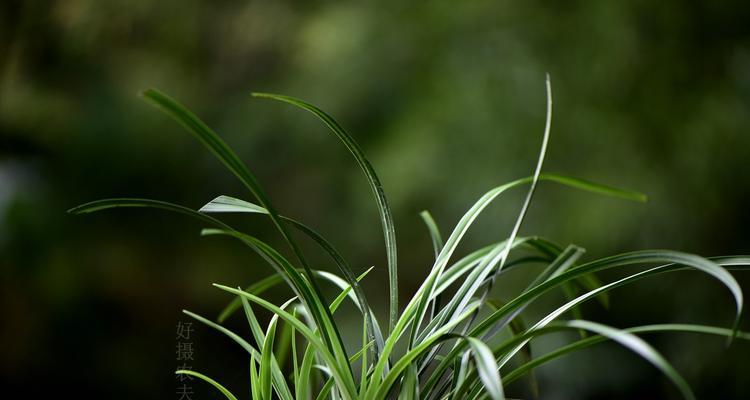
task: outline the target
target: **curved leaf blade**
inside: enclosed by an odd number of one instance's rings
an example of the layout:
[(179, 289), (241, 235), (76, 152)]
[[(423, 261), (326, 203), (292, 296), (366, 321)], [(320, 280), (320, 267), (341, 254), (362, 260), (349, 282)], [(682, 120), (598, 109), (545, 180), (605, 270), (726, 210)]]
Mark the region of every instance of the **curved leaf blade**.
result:
[(606, 337), (622, 345), (637, 354), (660, 370), (667, 378), (671, 380), (686, 399), (692, 400), (696, 399), (691, 388), (685, 380), (661, 354), (647, 343), (635, 335), (626, 331), (590, 321), (580, 320), (574, 320), (566, 323), (566, 325), (572, 328), (586, 330)]
[(266, 93), (252, 93), (252, 97), (265, 98), (280, 101), (298, 107), (311, 113), (320, 119), (339, 139), (354, 157), (367, 179), (375, 198), (379, 213), (385, 241), (389, 276), (389, 297), (390, 301), (389, 314), (389, 331), (394, 328), (398, 314), (398, 282), (397, 253), (396, 240), (392, 212), (381, 183), (374, 169), (357, 142), (330, 116), (318, 108), (304, 101), (288, 96)]
[(471, 337), (467, 337), (466, 339), (471, 347), (479, 377), (488, 393), (493, 400), (504, 400), (505, 397), (497, 364), (492, 352), (486, 344), (477, 338)]
[(224, 395), (227, 399), (232, 400), (237, 400), (237, 398), (228, 390), (220, 384), (214, 380), (200, 373), (194, 371), (188, 370), (178, 370), (174, 373), (178, 374), (182, 374), (191, 376), (196, 377), (212, 385)]
[[(321, 235), (306, 225), (292, 218), (281, 216), (281, 218), (290, 223), (297, 229), (306, 235), (322, 248), (334, 262), (348, 283), (352, 286), (360, 304), (359, 309), (367, 319), (371, 338), (377, 343), (374, 349), (376, 357), (380, 354), (384, 341), (380, 327), (370, 307), (364, 292), (350, 265), (333, 245)], [(231, 212), (265, 214), (269, 211), (262, 207), (244, 200), (222, 195), (214, 199), (202, 207), (198, 212), (207, 213), (220, 213)], [(236, 310), (240, 304), (234, 299), (232, 308)], [(226, 308), (222, 315), (231, 311)]]
[[(505, 383), (510, 384), (527, 373), (531, 372), (535, 368), (553, 360), (594, 345), (608, 340), (608, 338), (603, 336), (592, 336), (577, 341), (556, 349), (546, 354), (526, 362), (505, 376)], [(692, 333), (722, 336), (730, 338), (734, 335), (733, 330), (724, 328), (709, 326), (689, 324), (655, 324), (623, 329), (625, 331), (634, 334), (647, 333), (670, 332)], [(742, 340), (750, 340), (750, 332), (739, 332), (736, 337)]]

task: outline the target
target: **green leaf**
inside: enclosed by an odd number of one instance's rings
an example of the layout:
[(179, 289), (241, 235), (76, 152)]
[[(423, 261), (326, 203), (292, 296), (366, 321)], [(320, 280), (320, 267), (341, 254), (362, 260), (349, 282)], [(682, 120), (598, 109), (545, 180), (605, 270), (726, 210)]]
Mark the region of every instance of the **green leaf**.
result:
[[(511, 336), (518, 336), (523, 334), (527, 330), (527, 326), (522, 317), (519, 315), (509, 321), (508, 326)], [(529, 388), (534, 399), (539, 399), (539, 385), (535, 375), (532, 371), (528, 380)], [(532, 361), (532, 351), (530, 343), (527, 343), (522, 349), (521, 355), (522, 361), (527, 362)], [(497, 300), (488, 300), (487, 303), (493, 311), (499, 309), (505, 303)], [(507, 381), (505, 383), (507, 386)]]
[(174, 99), (155, 89), (147, 89), (141, 93), (142, 97), (150, 103), (171, 117), (181, 125), (215, 155), (251, 192), (268, 212), (269, 217), (287, 242), (292, 248), (303, 264), (305, 264), (301, 251), (282, 223), (270, 200), (256, 178), (223, 139), (206, 124), (184, 106)]
[(282, 276), (310, 310), (316, 323), (326, 327), (323, 331), (323, 338), (327, 346), (340, 357), (345, 354), (338, 331), (327, 308), (322, 305), (322, 300), (311, 269), (306, 268), (305, 272), (312, 279), (308, 280), (303, 279), (301, 274), (284, 258), (277, 251), (256, 238), (236, 231), (222, 222), (214, 218), (186, 207), (165, 202), (147, 199), (121, 198), (100, 200), (84, 204), (68, 211), (72, 213), (80, 214), (122, 207), (147, 207), (163, 209), (188, 215), (222, 228), (212, 232), (233, 236), (241, 240), (260, 255)]
[(210, 378), (200, 373), (189, 370), (178, 370), (174, 373), (178, 374), (182, 374), (191, 376), (196, 377), (210, 384), (220, 391), (227, 399), (232, 400), (237, 400), (237, 398), (229, 391), (217, 382)]
[(261, 353), (257, 350), (250, 344), (241, 337), (235, 333), (225, 327), (215, 323), (199, 315), (188, 310), (183, 310), (182, 312), (187, 315), (196, 320), (226, 335), (242, 347), (251, 355), (255, 354), (259, 354)]
[(326, 398), (329, 394), (333, 388), (334, 383), (335, 383), (333, 379), (329, 378), (323, 386), (316, 397), (316, 400), (322, 400)]
[[(535, 368), (548, 362), (566, 355), (605, 341), (610, 339), (605, 336), (590, 336), (554, 350), (549, 353), (526, 362), (506, 375), (505, 380), (506, 385), (510, 384), (527, 373), (531, 372)], [(725, 328), (690, 324), (656, 324), (624, 329), (624, 331), (634, 334), (661, 332), (677, 332), (724, 336), (730, 339), (733, 335), (733, 330)], [(744, 340), (750, 340), (750, 333), (746, 332), (738, 332), (736, 338)]]
[[(410, 317), (414, 323), (410, 337), (410, 343), (412, 343), (424, 316), (427, 301), (432, 297), (436, 279), (443, 273), (445, 266), (463, 237), (479, 214), (498, 196), (509, 189), (533, 182), (536, 178), (532, 176), (516, 180), (492, 189), (484, 194), (462, 217), (447, 240), (435, 262), (428, 277), (419, 289), (412, 301), (417, 302), (416, 316)], [(538, 180), (547, 180), (587, 190), (592, 188), (586, 185), (575, 185), (579, 181), (575, 178), (561, 179), (559, 175), (539, 174)], [(497, 252), (491, 256), (487, 254), (488, 260), (492, 260), (503, 253)], [(610, 195), (614, 194), (602, 189), (595, 192)]]
[(398, 314), (398, 279), (397, 256), (395, 230), (392, 213), (379, 178), (358, 143), (330, 116), (318, 108), (306, 102), (292, 97), (267, 93), (252, 93), (253, 97), (272, 99), (290, 104), (305, 110), (313, 114), (325, 123), (330, 129), (342, 142), (353, 156), (365, 175), (373, 193), (376, 201), (381, 221), (385, 241), (389, 275), (389, 297), (390, 301), (389, 314), (389, 332), (394, 328)]
[[(371, 338), (376, 341), (375, 354), (377, 358), (382, 348), (384, 341), (380, 327), (370, 307), (365, 294), (358, 282), (350, 265), (331, 243), (313, 229), (294, 219), (282, 216), (280, 217), (286, 221), (306, 235), (319, 245), (332, 259), (348, 283), (353, 286), (354, 292), (360, 303), (359, 309), (368, 321)], [(267, 210), (262, 207), (240, 199), (222, 195), (203, 206), (199, 211), (205, 213), (216, 213), (233, 212), (266, 214)], [(225, 309), (222, 315), (231, 314), (234, 310)], [(237, 309), (240, 304), (236, 303), (231, 308)]]
[(90, 202), (75, 207), (68, 210), (69, 213), (78, 215), (119, 208), (156, 208), (187, 215), (207, 223), (226, 229), (231, 229), (228, 225), (214, 218), (204, 214), (199, 213), (187, 207), (167, 202), (157, 200), (138, 198), (111, 198), (109, 199), (103, 199)]
[[(323, 302), (323, 297), (301, 249), (286, 228), (271, 201), (255, 177), (229, 146), (210, 128), (193, 113), (177, 101), (155, 89), (149, 89), (142, 92), (142, 97), (174, 119), (207, 148), (243, 183), (256, 198), (262, 207), (268, 211), (268, 215), (301, 264), (307, 275), (310, 295)], [(328, 329), (332, 326), (331, 317), (326, 307), (314, 307), (310, 311), (317, 324), (328, 326), (322, 331), (324, 341), (328, 347), (335, 351), (338, 347), (342, 347), (340, 335), (337, 329)], [(301, 298), (310, 306), (310, 299), (303, 294)]]
[[(434, 257), (437, 258), (443, 245), (443, 239), (438, 227), (430, 213), (426, 209), (419, 214), (425, 224), (431, 237), (434, 253)], [(442, 302), (441, 296), (438, 293), (431, 305), (429, 320), (433, 319)]]
[(265, 208), (249, 202), (231, 197), (222, 195), (217, 197), (202, 207), (197, 211), (204, 213), (232, 213), (237, 212), (244, 213), (248, 213), (268, 214), (268, 212)]
[[(562, 330), (586, 330), (605, 337), (618, 343), (640, 356), (663, 372), (665, 376), (672, 381), (686, 399), (695, 399), (692, 391), (687, 383), (677, 371), (654, 349), (644, 341), (630, 332), (589, 321), (579, 320), (573, 320), (554, 324), (547, 327), (533, 328), (521, 335), (515, 336), (509, 339), (494, 350), (495, 356), (505, 354), (505, 350), (512, 348), (533, 338), (541, 335)], [(463, 396), (466, 385), (458, 391), (458, 396)], [(471, 382), (470, 378), (466, 381)]]
[[(312, 315), (321, 332), (324, 342), (334, 356), (345, 368), (348, 377), (347, 381), (353, 381), (353, 374), (350, 366), (346, 361), (346, 353), (337, 326), (333, 320), (329, 309), (322, 302), (321, 298), (317, 296), (311, 284), (280, 254), (276, 250), (254, 237), (235, 231), (212, 229), (205, 229), (202, 234), (209, 235), (226, 235), (236, 238), (252, 248), (280, 273), (286, 277), (295, 291)], [(326, 337), (332, 339), (331, 343), (325, 341)], [(312, 270), (307, 273), (313, 275)], [(248, 296), (252, 295), (242, 292)]]
[(671, 365), (663, 356), (647, 343), (631, 333), (604, 325), (588, 321), (580, 320), (576, 320), (565, 323), (571, 328), (587, 330), (608, 338), (618, 343), (639, 355), (664, 373), (675, 385), (686, 399), (696, 399), (690, 387), (684, 379)]
[(617, 198), (644, 203), (647, 202), (648, 198), (645, 194), (635, 191), (613, 187), (578, 178), (552, 173), (544, 173), (540, 175), (540, 179), (551, 181), (568, 186), (590, 192)]
[[(302, 362), (299, 373), (295, 381), (295, 388), (297, 396), (297, 399), (307, 399), (310, 397), (311, 381), (311, 374), (313, 369), (314, 353), (314, 348), (309, 343), (304, 353)], [(346, 290), (342, 291), (332, 303), (329, 308), (334, 314), (345, 298), (352, 286), (349, 286)], [(326, 383), (319, 394), (331, 389), (333, 383), (331, 380), (331, 384)], [(357, 278), (359, 280), (363, 279), (372, 269), (371, 268)]]
[[(259, 295), (276, 285), (284, 281), (284, 276), (277, 273), (265, 278), (245, 288), (244, 291), (257, 295)], [(312, 270), (313, 274), (324, 281), (327, 281), (342, 289), (349, 286), (348, 282), (334, 274), (329, 272), (318, 270)], [(242, 307), (241, 298), (237, 298), (230, 302), (217, 318), (218, 323), (223, 323), (228, 318), (237, 310)], [(356, 307), (361, 309), (361, 305), (358, 301), (358, 298), (352, 293), (350, 297)], [(297, 269), (298, 273), (302, 274), (305, 271)], [(373, 268), (369, 268), (365, 273), (369, 272)], [(210, 230), (206, 234), (212, 234)]]
[(300, 334), (306, 338), (313, 348), (322, 356), (326, 363), (330, 368), (339, 388), (346, 393), (349, 398), (355, 398), (357, 391), (351, 375), (348, 360), (347, 358), (342, 362), (335, 357), (328, 349), (324, 342), (320, 339), (316, 333), (309, 329), (306, 325), (290, 314), (279, 307), (265, 300), (246, 292), (222, 285), (214, 284), (214, 286), (231, 293), (242, 296), (275, 314), (288, 323), (290, 323)]
[[(451, 299), (441, 312), (427, 324), (417, 339), (418, 342), (424, 337), (430, 334), (443, 325), (448, 321), (462, 313), (467, 305), (472, 301), (476, 292), (482, 285), (486, 283), (485, 279), (491, 271), (491, 266), (487, 263), (489, 256), (483, 256), (480, 263), (476, 267), (464, 280), (462, 284), (459, 288), (453, 295)], [(437, 346), (422, 360), (420, 370), (424, 371), (440, 350), (440, 346)], [(497, 251), (506, 247), (503, 241), (492, 248), (492, 251)], [(527, 238), (517, 239), (511, 248), (522, 245)]]
[[(736, 304), (736, 314), (734, 326), (737, 327), (743, 306), (743, 295), (738, 283), (727, 271), (714, 262), (698, 256), (679, 252), (664, 250), (643, 250), (609, 257), (587, 263), (571, 269), (524, 292), (501, 309), (494, 313), (473, 329), (475, 333), (486, 330), (496, 321), (511, 310), (536, 298), (543, 293), (560, 284), (593, 272), (611, 268), (632, 265), (640, 265), (652, 263), (670, 263), (664, 266), (651, 269), (646, 273), (642, 272), (634, 275), (638, 278), (652, 274), (689, 267), (706, 273), (714, 277), (727, 287), (733, 296)], [(624, 284), (630, 280), (623, 280)]]
[[(480, 304), (475, 303), (462, 315), (454, 319), (423, 341), (417, 344), (399, 359), (395, 363), (393, 367), (383, 380), (381, 384), (377, 385), (376, 382), (372, 382), (368, 387), (366, 398), (372, 400), (380, 400), (385, 399), (392, 387), (414, 360), (426, 353), (432, 347), (443, 341), (460, 338), (459, 335), (450, 334), (450, 331), (457, 325), (469, 317)], [(376, 369), (375, 377), (379, 376)], [(388, 341), (385, 345), (388, 346)]]
[[(290, 328), (291, 332), (291, 348), (292, 356), (293, 374), (292, 381), (296, 386), (299, 382), (299, 377), (300, 375), (299, 370), (299, 366), (297, 352), (297, 337), (295, 328), (290, 324), (286, 324), (292, 328)], [(295, 307), (292, 311), (292, 316), (297, 319), (297, 310)], [(297, 399), (300, 399), (298, 391), (298, 388), (295, 388), (295, 394), (297, 395)]]
[(254, 354), (251, 356), (250, 367), (251, 395), (254, 400), (264, 400), (261, 392), (261, 387), (260, 380), (257, 369), (257, 359)]
[(435, 256), (437, 258), (443, 246), (443, 241), (442, 236), (438, 227), (431, 214), (427, 210), (423, 210), (420, 214), (420, 216), (425, 224), (429, 232), (433, 247)]
[[(495, 254), (492, 252), (486, 256), (487, 261), (483, 260), (483, 264), (487, 263), (492, 272), (489, 283), (487, 284), (481, 297), (482, 301), (486, 299), (494, 284), (495, 277), (498, 271), (504, 267), (512, 246), (519, 231), (529, 207), (537, 186), (546, 154), (548, 144), (550, 135), (552, 112), (552, 95), (551, 84), (549, 74), (547, 74), (546, 79), (547, 101), (547, 109), (546, 120), (542, 143), (530, 186), (523, 204), (510, 235), (502, 252)], [(497, 262), (497, 268), (493, 267)], [(500, 261), (495, 261), (497, 257)]]
[(364, 351), (367, 345), (368, 331), (368, 325), (365, 320), (363, 322), (362, 331), (363, 329), (362, 338), (362, 356), (360, 378), (359, 397), (362, 397), (364, 394), (364, 390), (366, 387), (368, 365), (367, 351)]
[(471, 337), (467, 337), (466, 339), (471, 347), (479, 377), (483, 383), (485, 388), (490, 396), (494, 400), (504, 400), (505, 398), (500, 376), (498, 372), (498, 367), (492, 352), (486, 344), (477, 338)]
[[(230, 330), (203, 317), (187, 310), (182, 310), (185, 314), (210, 327), (228, 336), (246, 350), (252, 358), (260, 360), (262, 354), (238, 335)], [(286, 382), (282, 372), (275, 359), (273, 361), (272, 370), (274, 387), (281, 400), (292, 400), (292, 395)]]
[(271, 370), (272, 360), (275, 360), (274, 353), (274, 344), (278, 315), (273, 315), (266, 333), (262, 349), (259, 376), (259, 380), (262, 398), (266, 400), (271, 400)]
[[(598, 271), (612, 268), (655, 263), (669, 263), (664, 265), (634, 274), (620, 280), (615, 284), (610, 284), (590, 293), (589, 297), (643, 278), (669, 272), (690, 269), (697, 269), (708, 273), (718, 279), (728, 287), (738, 302), (738, 312), (742, 309), (742, 296), (737, 297), (739, 287), (729, 273), (718, 265), (724, 265), (747, 269), (750, 259), (740, 257), (718, 258), (710, 261), (700, 257), (684, 253), (662, 250), (645, 250), (613, 256), (590, 262), (571, 269), (553, 278), (547, 280), (525, 291), (496, 311), (472, 328), (468, 335), (477, 336), (490, 329), (497, 323), (507, 317), (520, 307), (524, 307), (539, 296), (564, 282), (570, 281), (583, 275)], [(462, 343), (458, 343), (433, 371), (425, 386), (427, 391), (433, 387), (450, 366), (450, 361), (463, 351), (466, 346)], [(736, 317), (734, 326), (735, 332), (738, 322)]]
[(532, 178), (524, 178), (495, 188), (484, 194), (464, 215), (459, 221), (450, 235), (434, 263), (427, 278), (422, 284), (406, 308), (410, 310), (414, 307), (414, 315), (410, 315), (406, 313), (402, 314), (401, 319), (408, 317), (411, 321), (411, 332), (409, 338), (408, 347), (411, 348), (414, 344), (416, 336), (419, 331), (428, 303), (433, 296), (436, 284), (439, 278), (442, 274), (450, 258), (461, 240), (471, 225), (481, 212), (499, 195), (509, 189), (530, 182)]
[[(291, 343), (293, 339), (293, 327), (287, 323), (284, 323), (282, 326), (280, 335), (279, 339), (276, 343), (276, 347), (274, 350), (276, 359), (279, 363), (280, 368), (284, 369), (287, 360), (291, 349)], [(294, 311), (292, 314), (294, 315)]]
[(239, 297), (241, 301), (250, 330), (253, 337), (258, 346), (262, 346), (265, 341), (265, 333), (263, 332), (259, 322), (252, 308), (247, 299), (243, 297)]
[[(592, 274), (582, 276), (582, 277), (577, 280), (578, 285), (581, 286), (585, 290), (594, 290), (602, 286), (603, 284), (599, 279), (599, 278)], [(603, 293), (596, 298), (604, 309), (609, 309), (610, 304), (609, 293)]]

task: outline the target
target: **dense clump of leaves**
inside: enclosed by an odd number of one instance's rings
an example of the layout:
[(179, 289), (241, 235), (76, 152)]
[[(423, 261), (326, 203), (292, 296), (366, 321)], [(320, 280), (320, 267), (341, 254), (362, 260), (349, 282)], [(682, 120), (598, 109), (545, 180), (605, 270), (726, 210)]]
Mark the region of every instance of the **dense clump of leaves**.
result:
[[(421, 214), (432, 240), (435, 256), (432, 267), (418, 290), (401, 309), (398, 302), (398, 275), (395, 232), (392, 215), (382, 185), (360, 146), (333, 118), (307, 102), (286, 96), (258, 93), (252, 95), (288, 103), (316, 115), (341, 141), (359, 164), (372, 190), (378, 208), (383, 229), (389, 272), (389, 311), (387, 329), (382, 329), (359, 283), (369, 271), (358, 277), (333, 245), (313, 229), (278, 212), (255, 177), (233, 151), (214, 131), (179, 103), (157, 90), (146, 90), (142, 96), (177, 121), (210, 150), (251, 192), (258, 204), (222, 195), (197, 210), (157, 200), (126, 198), (99, 200), (71, 209), (78, 214), (120, 207), (153, 207), (190, 215), (209, 225), (202, 234), (230, 236), (244, 243), (269, 263), (276, 273), (244, 289), (215, 284), (217, 288), (236, 297), (214, 321), (185, 310), (191, 317), (227, 335), (248, 352), (253, 400), (332, 398), (376, 400), (395, 397), (411, 399), (505, 398), (504, 386), (528, 374), (533, 394), (537, 391), (532, 369), (549, 361), (606, 340), (615, 341), (648, 361), (661, 371), (687, 399), (695, 398), (689, 386), (671, 364), (636, 334), (652, 332), (690, 332), (750, 340), (750, 334), (737, 331), (743, 304), (742, 290), (728, 270), (749, 268), (750, 257), (723, 257), (708, 259), (695, 255), (666, 250), (636, 251), (582, 263), (583, 248), (572, 245), (563, 247), (543, 238), (517, 236), (538, 182), (548, 181), (579, 189), (635, 201), (646, 201), (642, 194), (555, 174), (541, 173), (550, 132), (552, 108), (551, 87), (547, 79), (547, 119), (539, 158), (533, 175), (490, 189), (463, 215), (445, 241), (428, 211)], [(578, 306), (594, 298), (607, 305), (608, 291), (644, 278), (686, 269), (696, 269), (721, 282), (730, 292), (736, 302), (736, 317), (732, 329), (697, 325), (675, 324), (652, 325), (621, 329), (582, 319)], [(528, 185), (529, 190), (509, 237), (451, 261), (462, 238), (482, 211), (503, 192)], [(210, 215), (218, 213), (241, 213), (262, 214), (269, 217), (297, 258), (291, 261), (257, 237), (239, 231)], [(490, 298), (492, 285), (507, 271), (533, 264), (544, 264), (542, 272), (513, 298), (504, 302)], [(362, 314), (362, 345), (355, 351), (346, 350), (333, 314), (348, 297)], [(312, 269), (289, 229), (299, 230), (329, 255), (339, 274)], [(536, 358), (531, 358), (530, 341), (541, 335), (568, 330), (583, 332), (581, 339)], [(553, 290), (562, 290), (568, 301), (530, 326), (523, 317), (525, 309), (542, 295)], [(243, 310), (253, 340), (247, 340), (221, 324), (237, 310)], [(280, 283), (288, 284), (295, 296), (280, 306), (261, 298), (263, 292)], [(609, 269), (641, 268), (605, 285), (593, 273)], [(197, 372), (181, 370), (176, 373), (192, 375), (210, 383), (229, 399), (237, 398), (219, 383)], [(323, 297), (320, 286), (324, 281), (338, 286), (342, 291), (331, 303)], [(263, 330), (253, 308), (261, 307), (274, 315)], [(283, 332), (276, 335), (280, 323)]]

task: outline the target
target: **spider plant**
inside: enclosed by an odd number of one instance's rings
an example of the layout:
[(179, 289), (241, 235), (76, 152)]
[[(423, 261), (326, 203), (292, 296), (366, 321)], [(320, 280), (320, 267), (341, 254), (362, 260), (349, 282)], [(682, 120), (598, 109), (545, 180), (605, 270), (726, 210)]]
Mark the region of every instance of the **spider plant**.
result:
[[(214, 284), (233, 298), (214, 321), (186, 310), (186, 314), (226, 335), (247, 351), (252, 400), (327, 399), (504, 399), (506, 385), (526, 376), (533, 392), (537, 391), (533, 369), (555, 359), (605, 341), (616, 342), (649, 362), (667, 378), (685, 399), (695, 398), (689, 384), (663, 356), (639, 336), (653, 332), (685, 332), (747, 340), (750, 334), (737, 330), (743, 306), (743, 292), (729, 271), (748, 269), (750, 258), (742, 256), (707, 258), (670, 250), (641, 250), (584, 262), (584, 249), (574, 245), (562, 246), (538, 236), (519, 236), (519, 230), (538, 183), (544, 181), (632, 201), (645, 202), (644, 194), (541, 171), (550, 134), (552, 99), (549, 77), (547, 81), (547, 117), (540, 151), (534, 174), (490, 189), (469, 208), (445, 239), (428, 211), (421, 212), (435, 251), (429, 272), (413, 296), (400, 304), (395, 231), (392, 214), (380, 180), (358, 143), (330, 116), (313, 105), (288, 96), (253, 92), (254, 97), (282, 102), (306, 110), (322, 121), (350, 152), (369, 183), (380, 215), (388, 264), (389, 308), (387, 323), (379, 322), (360, 284), (369, 271), (358, 277), (336, 247), (311, 227), (280, 213), (250, 170), (215, 132), (177, 101), (154, 89), (142, 92), (144, 98), (178, 122), (220, 160), (248, 189), (254, 202), (225, 196), (217, 197), (198, 210), (162, 201), (134, 198), (119, 198), (94, 201), (69, 210), (77, 215), (118, 207), (151, 207), (186, 214), (207, 224), (202, 235), (223, 235), (238, 240), (260, 255), (276, 273), (244, 288)], [(736, 316), (729, 328), (686, 324), (658, 324), (622, 329), (583, 319), (578, 306), (595, 298), (606, 305), (609, 291), (640, 280), (693, 268), (720, 282), (735, 300)], [(525, 198), (509, 236), (455, 259), (456, 248), (477, 217), (494, 200), (508, 190), (526, 188)], [(253, 235), (239, 231), (214, 216), (221, 213), (245, 213), (270, 219), (295, 257), (291, 259)], [(542, 264), (545, 268), (514, 297), (504, 301), (492, 298), (494, 283), (510, 270)], [(361, 314), (361, 346), (346, 348), (335, 314), (340, 305), (349, 299)], [(532, 359), (529, 343), (540, 336), (562, 331), (580, 332), (580, 339)], [(291, 231), (298, 230), (329, 256), (335, 271), (313, 269)], [(526, 311), (539, 297), (551, 291), (561, 291), (567, 300), (553, 311), (530, 325)], [(290, 288), (294, 296), (279, 306), (261, 297), (264, 292), (283, 283)], [(223, 323), (241, 309), (249, 326), (249, 339), (227, 329)], [(175, 373), (191, 375), (207, 382), (229, 399), (237, 397), (213, 379), (197, 372), (181, 369)], [(624, 270), (626, 277), (610, 282), (601, 282), (594, 273), (613, 269)], [(334, 300), (323, 297), (322, 285), (335, 285), (341, 292)], [(266, 309), (272, 316), (264, 328), (256, 316), (257, 309)]]

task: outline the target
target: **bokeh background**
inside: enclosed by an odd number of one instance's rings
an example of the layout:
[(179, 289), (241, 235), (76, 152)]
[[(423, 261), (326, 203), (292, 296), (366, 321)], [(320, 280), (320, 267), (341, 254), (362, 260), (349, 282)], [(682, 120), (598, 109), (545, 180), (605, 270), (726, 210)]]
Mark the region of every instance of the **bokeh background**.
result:
[[(750, 192), (750, 6), (744, 1), (452, 2), (358, 1), (194, 1), (4, 0), (0, 6), (0, 385), (7, 394), (22, 390), (31, 397), (68, 393), (87, 398), (175, 398), (175, 328), (184, 307), (213, 317), (229, 298), (210, 286), (212, 281), (243, 286), (271, 273), (255, 254), (228, 239), (200, 239), (200, 223), (157, 211), (127, 210), (77, 217), (64, 213), (71, 206), (102, 197), (135, 196), (167, 200), (197, 208), (220, 193), (251, 199), (234, 178), (178, 125), (139, 99), (138, 90), (154, 86), (181, 100), (221, 133), (259, 177), (279, 209), (312, 225), (330, 238), (358, 270), (376, 266), (364, 287), (384, 312), (386, 273), (379, 222), (365, 180), (344, 147), (308, 114), (285, 105), (249, 98), (250, 91), (272, 91), (304, 98), (333, 114), (360, 142), (379, 173), (394, 209), (400, 247), (402, 299), (414, 290), (429, 268), (433, 251), (417, 212), (429, 208), (446, 234), (477, 197), (490, 187), (532, 172), (545, 121), (544, 73), (551, 73), (556, 109), (546, 170), (640, 190), (650, 195), (648, 204), (635, 204), (542, 183), (521, 232), (587, 247), (587, 259), (639, 248), (671, 248), (707, 255), (750, 253)], [(620, 327), (659, 322), (701, 322), (728, 326), (733, 312), (731, 297), (719, 284), (696, 273), (679, 273), (614, 291), (609, 311), (594, 303), (583, 308), (585, 316)], [(650, 365), (614, 345), (601, 345), (538, 370), (542, 399), (676, 398), (677, 393)], [(722, 338), (669, 335), (647, 337), (671, 360), (703, 398), (746, 398), (750, 393), (750, 344), (738, 343), (726, 350)], [(241, 349), (220, 335), (196, 325), (194, 366), (248, 398), (247, 365)], [(521, 191), (499, 199), (471, 230), (460, 253), (507, 236), (523, 197)], [(274, 244), (280, 240), (263, 218), (229, 219)], [(523, 278), (519, 275), (495, 294), (508, 297)], [(215, 397), (210, 389), (196, 383), (194, 399)], [(519, 384), (510, 393), (525, 398), (529, 393)], [(546, 341), (550, 347), (571, 337), (559, 336)], [(737, 274), (747, 290), (750, 278)]]

